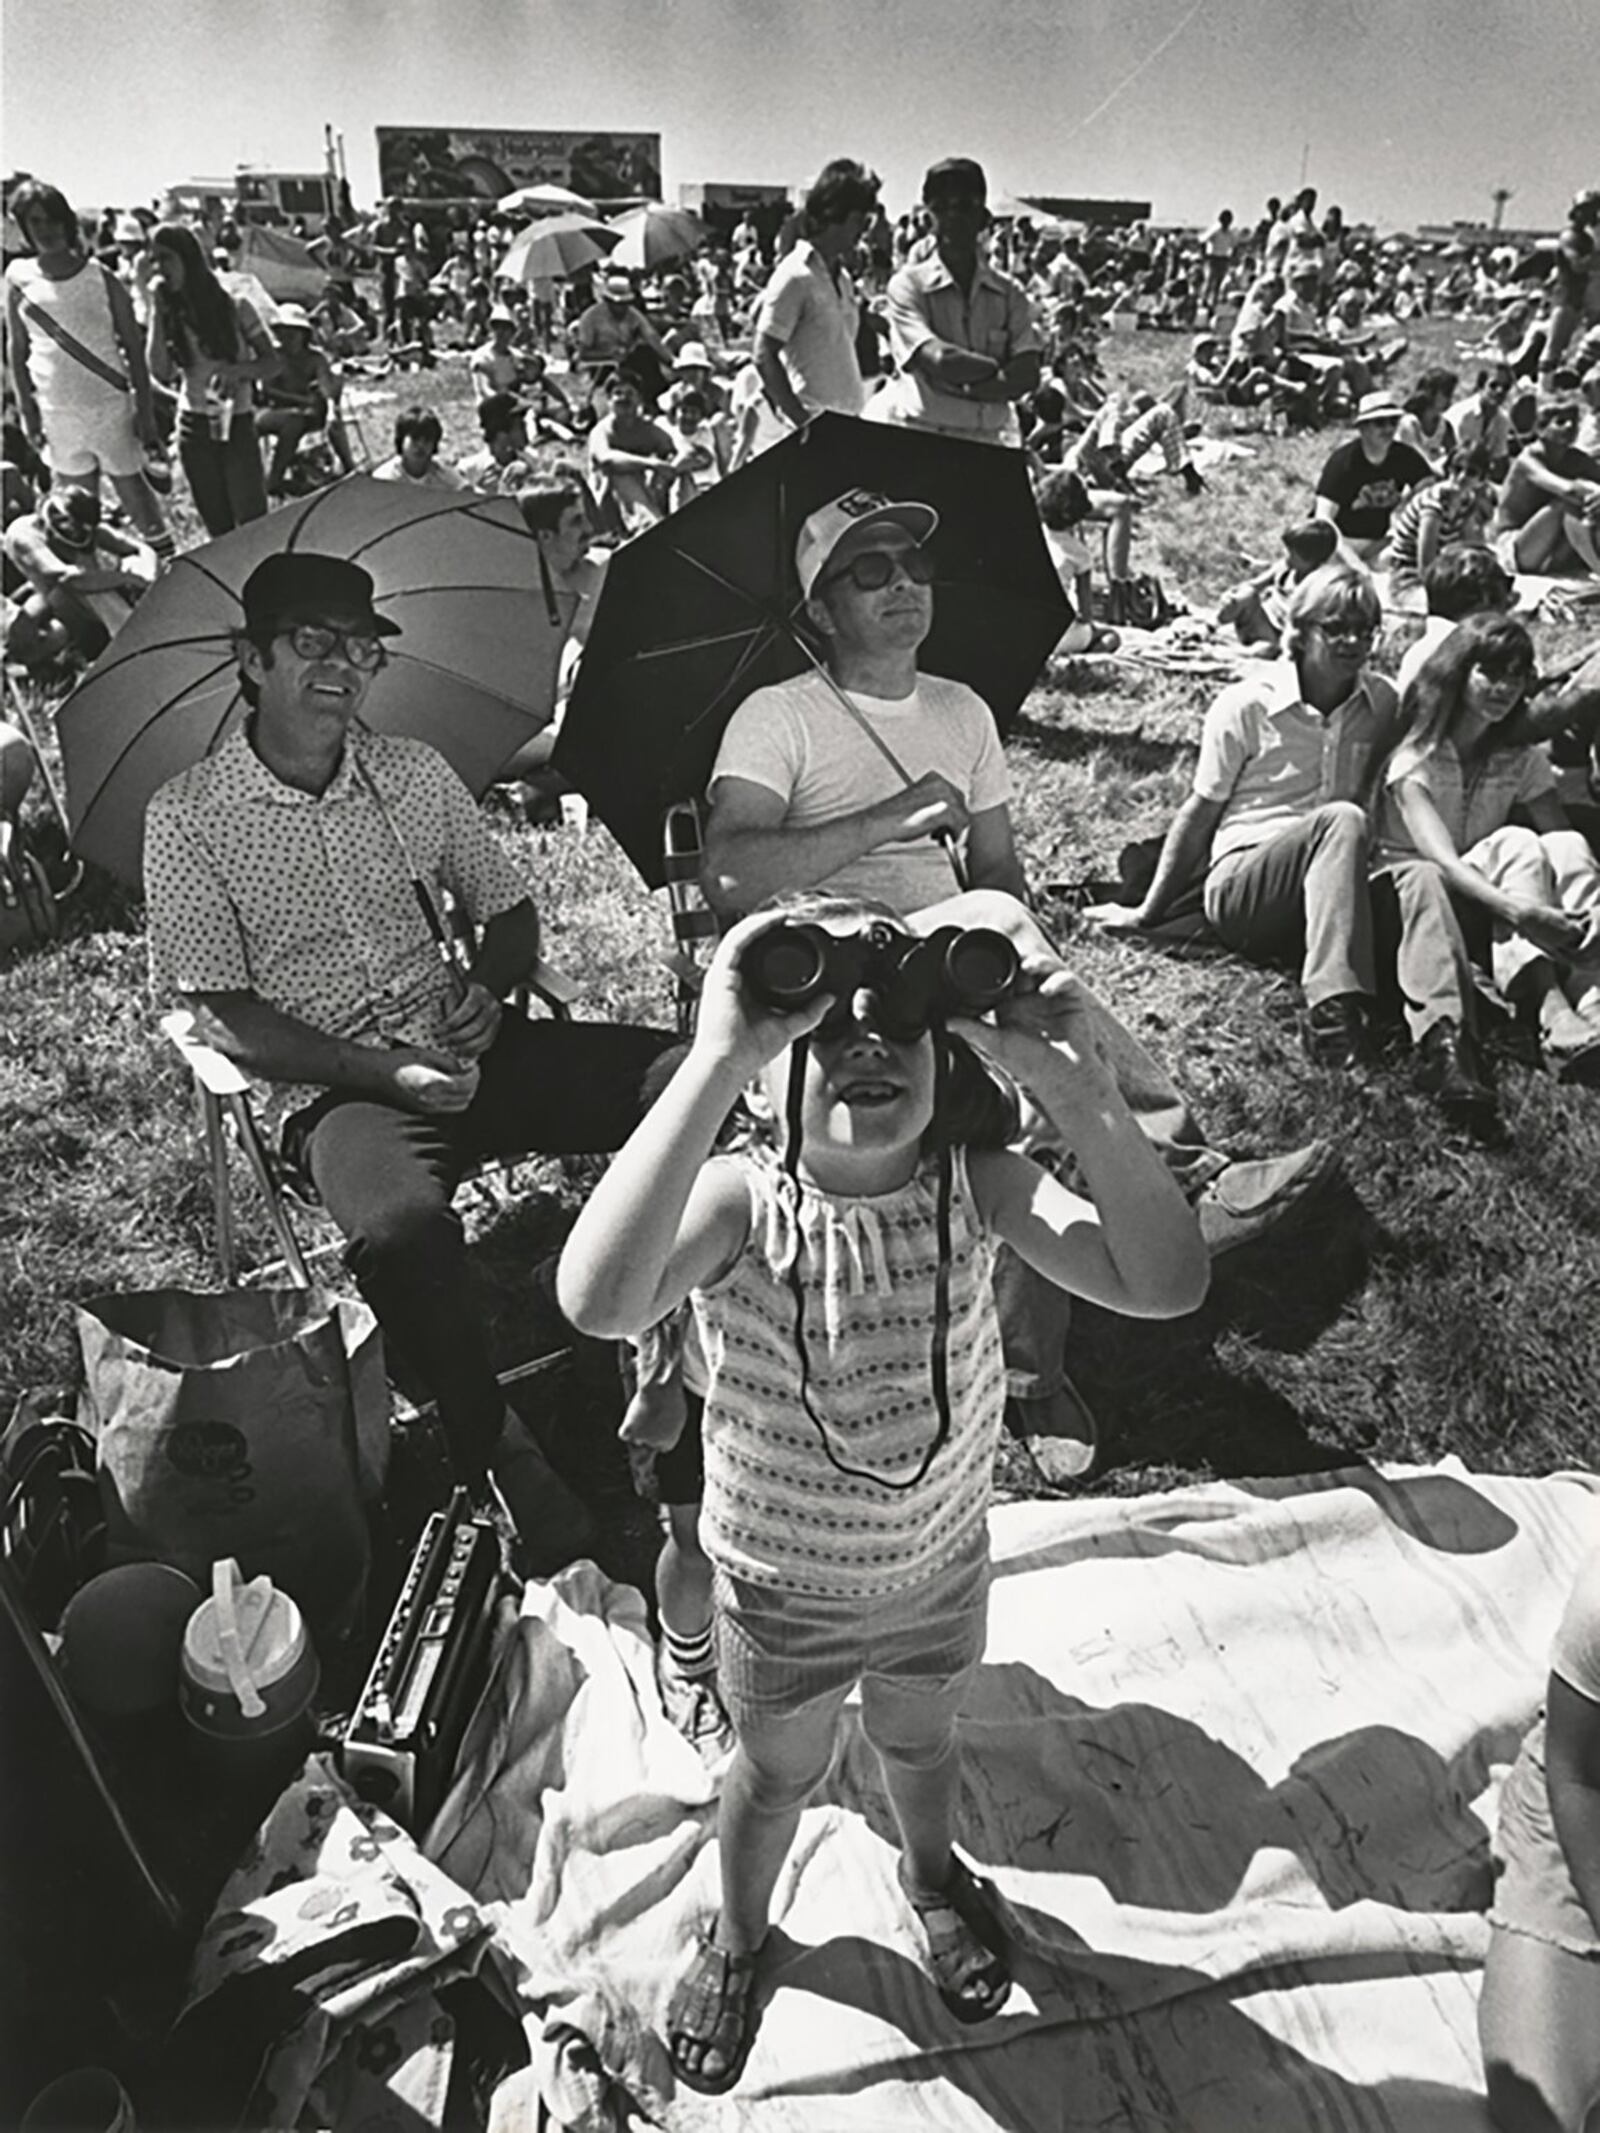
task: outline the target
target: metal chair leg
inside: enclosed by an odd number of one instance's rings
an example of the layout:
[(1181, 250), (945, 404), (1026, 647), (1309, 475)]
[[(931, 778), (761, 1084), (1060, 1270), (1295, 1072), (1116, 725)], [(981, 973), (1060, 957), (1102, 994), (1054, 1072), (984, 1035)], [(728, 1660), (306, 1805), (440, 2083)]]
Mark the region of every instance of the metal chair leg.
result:
[(241, 1149), (264, 1197), (273, 1230), (292, 1282), (298, 1288), (309, 1289), (312, 1285), (304, 1256), (285, 1207), (280, 1184), (246, 1096), (235, 1096), (227, 1099)]
[(211, 1180), (218, 1263), (224, 1285), (235, 1286), (237, 1267), (232, 1189), (221, 1100), (197, 1082), (197, 1092)]

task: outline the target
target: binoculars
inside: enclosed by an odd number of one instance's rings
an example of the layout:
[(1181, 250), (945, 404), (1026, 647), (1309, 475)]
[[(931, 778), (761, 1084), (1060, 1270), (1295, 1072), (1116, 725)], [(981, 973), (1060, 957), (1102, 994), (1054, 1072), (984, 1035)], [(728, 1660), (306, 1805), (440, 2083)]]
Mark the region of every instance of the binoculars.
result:
[(1020, 967), (1016, 949), (1006, 936), (989, 928), (942, 928), (927, 937), (913, 937), (879, 921), (856, 932), (841, 936), (813, 923), (782, 923), (757, 936), (743, 952), (739, 973), (746, 992), (761, 1005), (778, 1012), (795, 1012), (826, 993), (836, 1001), (817, 1033), (833, 1036), (850, 1022), (855, 992), (865, 987), (875, 998), (882, 1035), (898, 1042), (910, 1042), (949, 1016), (977, 1016), (995, 1007), (1015, 989)]

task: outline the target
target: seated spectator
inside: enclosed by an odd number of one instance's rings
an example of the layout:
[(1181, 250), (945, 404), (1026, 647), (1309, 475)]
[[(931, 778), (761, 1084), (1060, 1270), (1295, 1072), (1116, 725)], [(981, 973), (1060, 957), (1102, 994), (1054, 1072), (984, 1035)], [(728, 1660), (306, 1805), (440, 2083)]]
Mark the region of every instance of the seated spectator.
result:
[(1397, 440), (1403, 410), (1388, 393), (1367, 393), (1355, 411), (1356, 436), (1335, 447), (1324, 464), (1318, 480), (1313, 513), (1334, 523), (1345, 559), (1355, 565), (1374, 562), (1388, 536), (1392, 517), (1404, 498), (1431, 479), (1431, 469), (1423, 457)]
[(1230, 357), (1219, 337), (1211, 332), (1195, 336), (1185, 374), (1185, 381), (1203, 400), (1235, 406), (1257, 406), (1272, 396), (1273, 380), (1271, 371), (1263, 365)]
[(1093, 502), (1079, 475), (1060, 468), (1047, 475), (1037, 489), (1037, 502), (1048, 548), (1073, 610), (1073, 618), (1056, 648), (1058, 654), (1109, 653), (1120, 649), (1121, 639), (1117, 630), (1094, 623), (1093, 560), (1091, 550), (1076, 529), (1093, 516)]
[(559, 794), (568, 789), (564, 780), (548, 768), (604, 581), (610, 551), (592, 548), (588, 493), (575, 472), (556, 474), (517, 493), (519, 512), (537, 544), (541, 585), (560, 602), (567, 619), (558, 666), (553, 712), (549, 722), (510, 759), (500, 781), (522, 781), (527, 819), (537, 827), (559, 820)]
[(620, 270), (605, 270), (600, 280), (598, 298), (581, 313), (572, 332), (573, 363), (597, 385), (606, 386), (614, 374), (632, 378), (640, 403), (654, 406), (664, 386), (673, 355), (637, 303), (631, 276)]
[(730, 398), (728, 390), (714, 372), (709, 351), (703, 342), (688, 339), (680, 347), (673, 361), (673, 382), (662, 396), (659, 410), (667, 417), (673, 417), (680, 401), (690, 393), (697, 394), (712, 419), (729, 412)]
[(1543, 1707), (1502, 1789), (1494, 1850), (1496, 1882), (1478, 2017), (1490, 2115), (1499, 2133), (1585, 2133), (1600, 2106), (1600, 1643), (1600, 1556), (1597, 1550), (1582, 1565), (1554, 1639)]
[(439, 417), (431, 410), (417, 403), (402, 410), (396, 417), (394, 429), (395, 456), (373, 468), (374, 479), (407, 482), (424, 487), (452, 491), (464, 491), (469, 485), (460, 474), (437, 459), (443, 433)]
[(1600, 360), (1596, 360), (1584, 371), (1579, 380), (1578, 390), (1582, 411), (1575, 442), (1579, 451), (1600, 459)]
[(612, 382), (609, 411), (596, 423), (588, 438), (589, 462), (601, 512), (621, 531), (631, 532), (658, 521), (669, 511), (678, 468), (678, 446), (668, 430), (644, 412), (640, 391), (632, 377), (618, 372)]
[(1447, 473), (1412, 492), (1393, 515), (1385, 558), (1394, 595), (1404, 595), (1421, 589), (1424, 572), (1440, 553), (1457, 546), (1481, 547), (1494, 502), (1494, 488), (1488, 477), (1488, 457), (1480, 450), (1455, 448), (1450, 452)]
[(1514, 599), (1514, 583), (1488, 547), (1462, 545), (1444, 550), (1423, 570), (1422, 579), (1428, 612), (1422, 635), (1403, 654), (1395, 681), (1403, 709), (1408, 705), (1411, 686), (1423, 664), (1468, 615), (1489, 612), (1509, 613)]
[(465, 482), (485, 494), (514, 494), (536, 478), (537, 469), (528, 455), (530, 449), (525, 426), (525, 405), (510, 393), (494, 393), (479, 402), (477, 411), (484, 447), (461, 462), (458, 471)]
[(488, 340), (474, 348), (468, 358), (468, 369), (475, 400), (479, 404), (492, 395), (515, 395), (521, 376), (521, 364), (512, 344), (518, 323), (515, 315), (505, 303), (496, 303), (488, 314)]
[(310, 314), (315, 324), (320, 345), (332, 360), (363, 356), (371, 349), (372, 331), (370, 323), (337, 287), (331, 284)]
[(681, 470), (677, 486), (676, 505), (681, 505), (722, 478), (727, 469), (726, 433), (712, 415), (709, 405), (696, 391), (679, 395), (670, 416), (661, 424), (672, 441), (676, 460)]
[(1490, 537), (1503, 567), (1514, 573), (1583, 572), (1600, 576), (1597, 530), (1600, 526), (1600, 461), (1578, 450), (1574, 442), (1580, 417), (1576, 400), (1565, 398), (1540, 402), (1535, 438), (1515, 458), (1504, 481), (1490, 528)]
[[(1468, 619), (1421, 669), (1408, 706), (1408, 731), (1386, 768), (1376, 819), (1377, 866), (1422, 859), (1437, 867), (1466, 917), (1479, 913), (1492, 929), (1490, 967), (1499, 992), (1538, 1028), (1545, 1064), (1561, 1078), (1600, 1087), (1600, 864), (1559, 803), (1554, 772), (1543, 748), (1516, 739), (1511, 727), (1536, 678), (1533, 644), (1522, 624), (1501, 615)], [(1571, 967), (1581, 949), (1594, 958), (1585, 974)]]
[(520, 395), (536, 439), (572, 444), (584, 425), (567, 394), (551, 375), (546, 357), (541, 351), (529, 349), (520, 353), (521, 386)]
[(1312, 572), (1289, 599), (1282, 661), (1222, 691), (1206, 715), (1192, 790), (1169, 828), (1149, 889), (1138, 906), (1094, 906), (1088, 917), (1121, 932), (1157, 927), (1196, 880), (1203, 880), (1204, 913), (1224, 945), (1253, 960), (1297, 959), (1305, 1007), (1301, 1029), (1309, 1059), (1317, 1066), (1343, 1071), (1366, 1065), (1372, 1056), (1370, 1021), (1378, 993), (1377, 926), (1397, 937), (1397, 982), (1423, 1082), (1449, 1121), (1488, 1139), (1498, 1132), (1496, 1099), (1477, 1065), (1472, 1026), (1473, 989), (1464, 942), (1442, 875), (1425, 860), (1397, 860), (1370, 875), (1368, 812), (1377, 769), (1400, 735), (1395, 690), (1367, 666), (1382, 611), (1369, 575), (1336, 562)]
[(1469, 448), (1481, 448), (1488, 458), (1491, 475), (1496, 481), (1502, 479), (1510, 461), (1512, 449), (1512, 427), (1507, 407), (1513, 384), (1510, 369), (1498, 364), (1479, 371), (1473, 393), (1449, 409), (1448, 419), (1457, 445)]
[(1317, 386), (1324, 418), (1340, 413), (1353, 396), (1365, 395), (1373, 389), (1370, 367), (1346, 342), (1328, 331), (1319, 313), (1320, 265), (1308, 257), (1291, 262), (1286, 292), (1274, 306), (1282, 325), (1285, 368), (1291, 376), (1301, 377)]
[(1231, 625), (1242, 644), (1277, 655), (1281, 653), (1289, 600), (1297, 587), (1312, 571), (1330, 562), (1337, 548), (1337, 534), (1326, 520), (1312, 520), (1285, 530), (1281, 537), (1286, 554), (1283, 564), (1270, 564), (1229, 590), (1218, 607), (1218, 624)]
[(276, 374), (262, 387), (262, 403), (256, 415), (257, 434), (274, 438), (274, 450), (267, 476), (267, 494), (274, 499), (286, 495), (290, 467), (302, 441), (318, 429), (325, 430), (343, 474), (354, 471), (354, 456), (340, 410), (343, 382), (316, 341), (313, 319), (296, 303), (279, 304), (273, 326), (282, 358)]
[(1077, 443), (1063, 454), (1063, 463), (1081, 474), (1087, 483), (1103, 488), (1132, 488), (1132, 470), (1151, 449), (1160, 449), (1166, 473), (1181, 475), (1188, 498), (1200, 495), (1207, 487), (1189, 455), (1181, 408), (1182, 386), (1178, 406), (1147, 391), (1111, 394)]
[(1405, 404), (1398, 434), (1399, 442), (1408, 445), (1427, 461), (1435, 474), (1443, 474), (1455, 439), (1448, 415), (1459, 381), (1456, 373), (1442, 368), (1431, 368), (1422, 372)]
[(46, 493), (33, 512), (13, 518), (3, 532), (5, 559), (28, 588), (15, 603), (7, 643), (7, 655), (39, 670), (69, 654), (87, 663), (102, 652), (153, 581), (158, 561), (154, 549), (134, 536), (103, 524), (98, 496), (90, 490), (62, 485)]
[(1024, 445), (1041, 464), (1058, 466), (1070, 439), (1084, 431), (1095, 418), (1106, 396), (1090, 375), (1084, 352), (1078, 344), (1068, 341), (1049, 360), (1039, 385), (1019, 409)]

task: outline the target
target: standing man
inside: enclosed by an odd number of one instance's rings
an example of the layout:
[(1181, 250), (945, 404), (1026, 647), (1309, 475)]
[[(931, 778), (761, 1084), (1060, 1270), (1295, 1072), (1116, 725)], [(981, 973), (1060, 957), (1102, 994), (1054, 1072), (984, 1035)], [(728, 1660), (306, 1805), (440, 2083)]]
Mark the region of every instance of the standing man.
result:
[(888, 292), (889, 345), (901, 376), (872, 402), (872, 414), (897, 423), (991, 444), (1021, 444), (1016, 405), (1035, 392), (1041, 372), (1041, 346), (1028, 298), (1018, 283), (989, 264), (978, 242), (989, 221), (984, 170), (970, 158), (952, 158), (934, 165), (925, 175), (921, 198), (933, 221), (934, 255), (902, 267), (891, 279)]
[(1220, 302), (1233, 257), (1239, 244), (1232, 209), (1224, 208), (1219, 211), (1216, 221), (1205, 233), (1202, 241), (1205, 275), (1203, 300), (1208, 313), (1214, 314)]
[[(620, 1146), (641, 1114), (641, 1078), (671, 1036), (642, 1028), (528, 1020), (501, 1003), (538, 962), (540, 929), (536, 907), (460, 781), (430, 746), (373, 732), (359, 721), (398, 626), (375, 613), (371, 576), (346, 560), (299, 551), (271, 556), (246, 581), (238, 656), (249, 718), (227, 743), (159, 790), (148, 812), (145, 869), (154, 989), (186, 1000), (208, 1042), (280, 1091), (286, 1157), (305, 1171), (347, 1240), (347, 1263), (391, 1343), (434, 1394), (457, 1478), (474, 1484), (490, 1469), (534, 1570), (568, 1561), (591, 1537), (589, 1516), (508, 1409), (495, 1376), (452, 1196), (468, 1164), (497, 1153), (605, 1151)], [(451, 898), (477, 931), (478, 947), (465, 971), (443, 960), (418, 907), (417, 880), (440, 908)]]
[(1303, 1038), (1313, 1064), (1346, 1071), (1371, 1059), (1370, 1016), (1377, 989), (1377, 918), (1398, 938), (1397, 975), (1422, 1079), (1449, 1119), (1487, 1137), (1496, 1129), (1495, 1097), (1478, 1069), (1471, 1031), (1472, 986), (1464, 944), (1442, 873), (1425, 860), (1402, 860), (1372, 875), (1367, 806), (1377, 771), (1401, 733), (1398, 700), (1391, 684), (1368, 668), (1382, 610), (1370, 576), (1335, 561), (1311, 573), (1289, 597), (1282, 660), (1221, 692), (1206, 715), (1192, 790), (1168, 831), (1149, 889), (1139, 906), (1098, 906), (1087, 916), (1117, 931), (1136, 931), (1160, 925), (1184, 890), (1202, 877), (1205, 914), (1223, 944), (1251, 960), (1297, 959), (1304, 1001)]
[(408, 238), (398, 199), (390, 197), (381, 202), (378, 214), (367, 235), (367, 243), (376, 261), (379, 275), (381, 323), (385, 336), (392, 335), (397, 320), (398, 264), (401, 255), (408, 247)]
[(754, 324), (755, 358), (769, 405), (795, 428), (817, 412), (829, 409), (858, 416), (867, 396), (855, 349), (860, 310), (845, 262), (855, 254), (878, 201), (879, 180), (857, 161), (840, 158), (827, 164), (803, 201), (801, 238), (774, 268), (758, 307)]

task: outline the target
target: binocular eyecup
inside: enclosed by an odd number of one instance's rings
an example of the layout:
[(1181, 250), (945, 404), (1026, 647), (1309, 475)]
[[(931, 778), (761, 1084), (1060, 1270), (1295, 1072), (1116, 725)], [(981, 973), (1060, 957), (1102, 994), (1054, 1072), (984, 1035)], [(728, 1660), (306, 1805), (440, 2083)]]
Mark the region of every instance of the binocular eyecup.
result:
[(864, 988), (875, 998), (882, 1035), (909, 1042), (951, 1016), (978, 1016), (994, 1008), (1014, 990), (1021, 965), (1010, 939), (993, 929), (945, 927), (924, 938), (909, 935), (876, 920), (855, 933), (840, 935), (814, 923), (781, 923), (760, 934), (745, 948), (739, 967), (742, 986), (757, 1003), (778, 1012), (796, 1012), (826, 994), (836, 1001), (818, 1032), (831, 1035), (851, 1021), (853, 997)]

